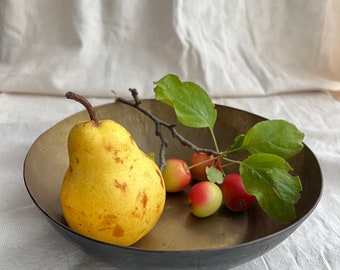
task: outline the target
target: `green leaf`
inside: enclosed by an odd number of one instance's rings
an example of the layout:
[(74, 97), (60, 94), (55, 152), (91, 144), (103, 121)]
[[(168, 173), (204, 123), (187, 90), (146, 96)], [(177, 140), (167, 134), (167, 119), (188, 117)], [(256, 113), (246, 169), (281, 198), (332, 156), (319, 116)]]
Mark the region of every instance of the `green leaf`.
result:
[(210, 166), (212, 167), (206, 167), (205, 170), (207, 174), (207, 177), (210, 182), (218, 184), (222, 184), (222, 183), (224, 179), (222, 172), (214, 167), (215, 166)]
[(242, 150), (244, 150), (243, 145), (244, 140), (245, 136), (244, 134), (241, 134), (237, 136), (234, 140), (234, 144), (229, 147), (228, 152), (229, 154), (234, 153), (236, 153)]
[(297, 154), (302, 150), (303, 146), (303, 142), (304, 134), (298, 130), (296, 126), (284, 120), (267, 120), (256, 123), (253, 127), (249, 129), (244, 138), (239, 138), (229, 150), (236, 152), (236, 150), (248, 150), (251, 154), (258, 153), (269, 153), (274, 154), (280, 156), (285, 159), (289, 159)]
[(150, 157), (150, 160), (151, 158), (154, 162), (155, 161), (156, 155), (154, 152), (150, 152), (146, 154)]
[(164, 77), (155, 83), (156, 86), (154, 90), (156, 99), (172, 107), (175, 111), (178, 121), (189, 127), (200, 128), (208, 127), (212, 130), (216, 121), (217, 116), (217, 112), (208, 94), (198, 85), (192, 82), (181, 82), (178, 76), (170, 74)]
[(292, 170), (290, 165), (282, 158), (272, 154), (261, 153), (251, 155), (240, 163), (240, 173), (245, 187), (248, 193), (255, 195), (260, 206), (270, 217), (282, 223), (288, 223), (293, 221), (296, 217), (294, 205), (299, 199), (302, 188), (300, 180), (298, 176), (293, 176), (288, 172)]

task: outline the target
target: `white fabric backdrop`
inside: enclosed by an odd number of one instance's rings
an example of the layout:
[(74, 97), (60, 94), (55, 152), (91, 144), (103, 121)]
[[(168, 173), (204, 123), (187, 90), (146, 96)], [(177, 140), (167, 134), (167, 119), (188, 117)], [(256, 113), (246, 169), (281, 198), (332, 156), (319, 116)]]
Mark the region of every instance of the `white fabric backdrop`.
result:
[(168, 73), (178, 74), (182, 79), (195, 81), (206, 89), (215, 102), (246, 110), (270, 118), (282, 118), (294, 123), (305, 132), (307, 145), (314, 151), (321, 165), (325, 182), (324, 195), (318, 207), (296, 232), (279, 246), (263, 256), (235, 269), (340, 269), (339, 255), (340, 205), (339, 195), (340, 155), (340, 106), (325, 90), (338, 91), (340, 87), (340, 0), (262, 1), (192, 1), (86, 1), (0, 0), (0, 213), (0, 269), (109, 269), (108, 265), (90, 257), (59, 236), (45, 220), (27, 194), (22, 177), (23, 160), (30, 146), (39, 135), (54, 124), (81, 109), (75, 102), (65, 102), (64, 93), (68, 90), (74, 90), (91, 97), (94, 104), (103, 104), (111, 101), (111, 88), (123, 96), (129, 96), (127, 88), (136, 87), (143, 98), (153, 97), (153, 82)]
[(11, 1), (1, 0), (0, 4), (1, 20), (0, 27), (1, 35), (0, 58), (0, 91), (63, 94), (66, 89), (77, 90), (84, 94), (95, 96), (110, 96), (111, 88), (124, 95), (128, 87), (137, 87), (147, 97), (152, 96), (152, 82), (159, 79), (167, 73), (176, 73), (184, 80), (192, 80), (202, 85), (214, 96), (262, 95), (289, 91), (323, 89), (340, 90), (340, 2), (333, 0), (270, 1), (266, 0), (252, 1), (239, 0), (229, 1), (168, 1), (93, 1), (89, 0), (77, 1), (47, 1), (17, 0)]

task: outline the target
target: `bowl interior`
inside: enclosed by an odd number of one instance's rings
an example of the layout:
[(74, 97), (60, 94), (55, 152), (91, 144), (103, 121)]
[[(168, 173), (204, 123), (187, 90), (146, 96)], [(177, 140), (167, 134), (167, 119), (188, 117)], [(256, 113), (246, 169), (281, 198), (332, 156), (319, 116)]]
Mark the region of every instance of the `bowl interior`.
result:
[[(283, 225), (271, 219), (256, 205), (244, 213), (233, 213), (222, 207), (217, 214), (206, 219), (197, 218), (192, 215), (185, 203), (185, 193), (169, 194), (164, 212), (159, 222), (150, 233), (134, 245), (133, 248), (150, 251), (170, 251), (209, 250), (236, 246), (272, 236), (300, 222), (309, 215), (316, 205), (321, 194), (322, 182), (320, 167), (312, 151), (306, 146), (301, 153), (289, 162), (300, 177), (303, 185), (300, 201), (296, 204), (297, 220), (292, 224)], [(67, 137), (72, 126), (82, 121), (88, 121), (88, 114), (84, 111), (68, 117), (45, 132), (34, 142), (27, 155), (24, 166), (24, 176), (27, 189), (35, 203), (52, 221), (61, 226), (67, 227), (61, 209), (59, 201), (59, 194), (64, 174), (68, 165), (67, 146)], [(135, 139), (142, 151), (158, 153), (160, 145), (159, 138), (154, 135), (155, 125), (150, 119), (135, 109), (120, 103), (114, 103), (95, 107), (99, 119), (112, 119), (126, 127)], [(221, 149), (230, 146), (237, 135), (246, 132), (250, 127), (263, 118), (247, 112), (224, 106), (215, 105), (219, 115), (216, 124), (216, 135)], [(176, 129), (184, 136), (200, 147), (214, 148), (209, 130), (188, 128), (178, 124)], [(143, 100), (142, 106), (161, 119), (169, 123), (176, 123), (176, 118), (171, 108), (154, 100)], [(166, 129), (162, 130), (167, 136), (171, 146), (167, 150), (167, 157), (178, 157), (188, 160), (193, 151), (183, 146), (178, 141), (171, 138), (171, 134)], [(236, 166), (227, 169), (231, 172), (238, 170)]]

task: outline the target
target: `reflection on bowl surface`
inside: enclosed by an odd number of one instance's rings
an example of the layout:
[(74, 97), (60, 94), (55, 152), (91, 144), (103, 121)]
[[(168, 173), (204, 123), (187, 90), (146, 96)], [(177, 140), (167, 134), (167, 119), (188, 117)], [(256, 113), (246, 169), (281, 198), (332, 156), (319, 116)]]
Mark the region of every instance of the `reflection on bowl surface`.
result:
[[(167, 195), (167, 200), (164, 212), (160, 220), (150, 233), (131, 247), (122, 247), (93, 240), (78, 234), (70, 229), (65, 222), (61, 210), (59, 200), (59, 194), (64, 174), (68, 164), (67, 149), (67, 137), (72, 126), (82, 121), (88, 121), (88, 114), (84, 111), (67, 118), (45, 132), (34, 142), (27, 155), (24, 165), (24, 178), (27, 189), (34, 202), (46, 216), (51, 225), (66, 238), (90, 254), (123, 269), (224, 269), (245, 263), (263, 254), (285, 239), (306, 219), (316, 206), (320, 198), (322, 186), (322, 177), (318, 162), (311, 150), (306, 146), (300, 154), (290, 161), (292, 166), (301, 179), (303, 187), (300, 200), (296, 206), (297, 218), (294, 223), (286, 225), (280, 224), (272, 220), (256, 204), (245, 213), (232, 213), (223, 207), (214, 216), (204, 219), (195, 217), (191, 215), (185, 202), (185, 192)], [(121, 103), (113, 103), (96, 107), (97, 114), (100, 119), (112, 119), (126, 127), (135, 139), (140, 148), (146, 152), (153, 152), (158, 153), (160, 144), (154, 134), (154, 124), (151, 120), (135, 109)], [(215, 127), (216, 136), (221, 149), (230, 146), (237, 135), (245, 132), (257, 122), (265, 119), (253, 114), (225, 106), (215, 105), (218, 112), (218, 118)], [(213, 143), (208, 130), (188, 128), (178, 124), (177, 131), (197, 145), (201, 147), (213, 148)], [(166, 122), (175, 123), (176, 119), (172, 109), (156, 100), (143, 100), (142, 106)], [(167, 150), (167, 157), (180, 157), (187, 161), (192, 151), (173, 139), (168, 131), (164, 130), (171, 146)], [(227, 170), (235, 171), (238, 167), (231, 167)]]

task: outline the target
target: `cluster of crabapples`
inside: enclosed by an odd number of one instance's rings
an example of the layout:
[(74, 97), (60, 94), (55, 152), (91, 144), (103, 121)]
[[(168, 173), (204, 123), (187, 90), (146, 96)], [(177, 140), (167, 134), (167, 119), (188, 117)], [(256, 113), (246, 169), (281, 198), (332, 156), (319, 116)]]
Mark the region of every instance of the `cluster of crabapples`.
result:
[(207, 154), (202, 152), (194, 152), (191, 157), (188, 165), (184, 160), (177, 158), (171, 158), (167, 160), (164, 170), (162, 172), (167, 192), (170, 193), (180, 192), (186, 190), (187, 202), (190, 207), (193, 214), (198, 217), (207, 217), (215, 213), (223, 204), (230, 210), (234, 212), (242, 212), (248, 209), (255, 201), (255, 196), (248, 194), (245, 189), (240, 174), (236, 173), (224, 174), (223, 182), (219, 185), (209, 181), (205, 168), (213, 166), (217, 169), (222, 171), (222, 159)]

